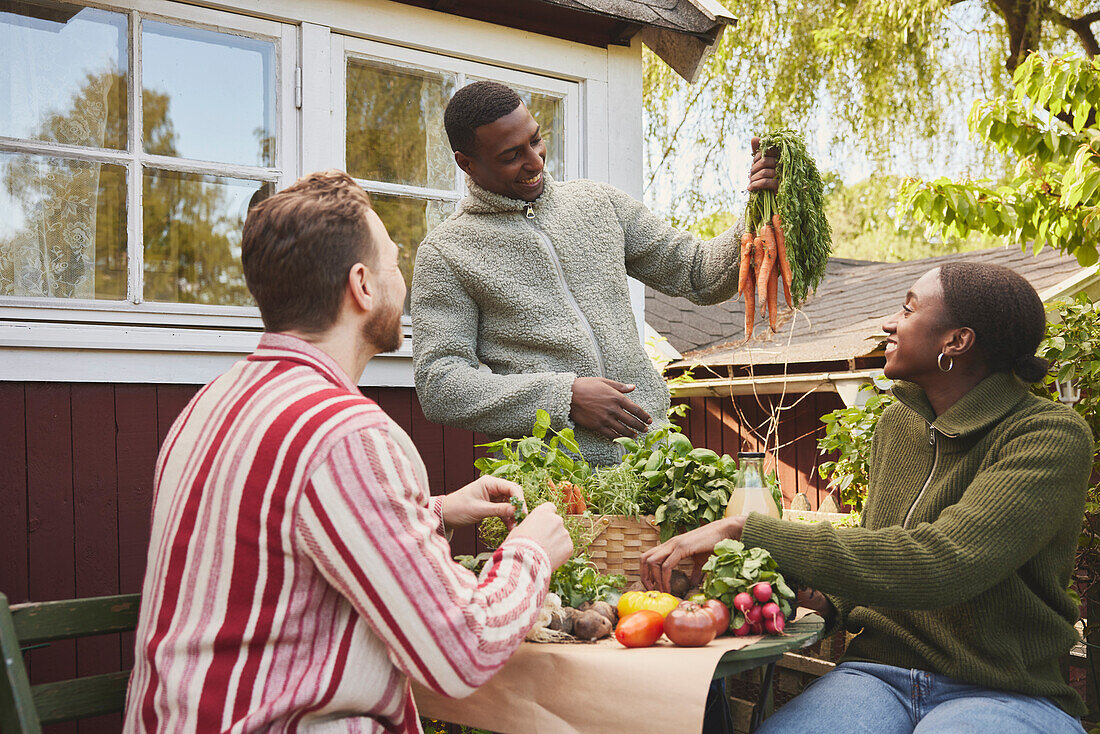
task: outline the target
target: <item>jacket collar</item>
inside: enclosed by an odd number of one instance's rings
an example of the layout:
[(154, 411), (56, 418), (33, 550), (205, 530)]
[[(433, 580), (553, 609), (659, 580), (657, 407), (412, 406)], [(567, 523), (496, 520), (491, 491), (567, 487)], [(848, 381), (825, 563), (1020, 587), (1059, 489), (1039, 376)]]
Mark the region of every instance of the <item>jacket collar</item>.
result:
[(286, 333), (264, 332), (255, 351), (246, 359), (250, 361), (291, 361), (310, 367), (318, 372), (328, 381), (351, 392), (358, 394), (359, 390), (346, 373), (331, 356), (304, 340)]
[(1030, 393), (1028, 387), (1011, 372), (997, 372), (984, 379), (937, 418), (923, 390), (915, 384), (903, 381), (894, 382), (893, 393), (898, 400), (918, 414), (928, 423), (942, 433), (950, 437), (959, 437), (982, 431), (1004, 418)]
[(467, 175), (466, 180), (468, 195), (461, 201), (460, 210), (470, 213), (486, 214), (516, 212), (523, 211), (530, 205), (537, 209), (548, 204), (553, 198), (553, 191), (556, 183), (544, 168), (544, 190), (534, 202), (528, 202), (518, 199), (513, 199), (484, 189), (479, 186)]

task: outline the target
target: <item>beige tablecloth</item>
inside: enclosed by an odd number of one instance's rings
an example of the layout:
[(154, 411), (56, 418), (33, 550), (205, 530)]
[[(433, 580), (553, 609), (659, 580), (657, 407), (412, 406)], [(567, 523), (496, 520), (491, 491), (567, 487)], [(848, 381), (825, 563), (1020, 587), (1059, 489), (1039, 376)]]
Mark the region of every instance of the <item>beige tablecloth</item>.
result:
[(625, 734), (697, 732), (701, 730), (708, 688), (719, 660), (727, 652), (745, 647), (762, 638), (758, 636), (739, 638), (726, 635), (701, 648), (676, 647), (664, 638), (653, 647), (626, 649), (612, 637), (590, 644), (550, 644), (523, 643), (515, 655), (487, 684), (465, 699), (449, 699), (414, 684), (414, 695), (421, 715), (505, 734)]

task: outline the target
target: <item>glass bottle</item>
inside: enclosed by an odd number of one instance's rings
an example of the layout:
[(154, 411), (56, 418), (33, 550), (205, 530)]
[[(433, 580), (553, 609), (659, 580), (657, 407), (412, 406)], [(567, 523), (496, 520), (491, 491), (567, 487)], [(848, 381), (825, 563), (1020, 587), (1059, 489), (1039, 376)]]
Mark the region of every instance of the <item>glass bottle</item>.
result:
[(744, 515), (755, 512), (781, 519), (781, 513), (774, 500), (773, 496), (764, 479), (763, 466), (764, 453), (759, 452), (739, 452), (737, 457), (739, 470), (738, 478), (725, 512), (725, 516)]

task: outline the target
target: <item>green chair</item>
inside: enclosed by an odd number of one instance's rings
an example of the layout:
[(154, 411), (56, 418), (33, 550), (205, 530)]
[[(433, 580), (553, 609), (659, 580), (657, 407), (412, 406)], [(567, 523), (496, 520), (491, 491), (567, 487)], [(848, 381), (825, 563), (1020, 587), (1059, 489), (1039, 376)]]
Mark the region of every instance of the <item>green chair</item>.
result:
[(134, 594), (59, 601), (18, 604), (9, 607), (6, 596), (0, 593), (0, 652), (4, 672), (0, 680), (0, 731), (5, 733), (40, 734), (42, 725), (120, 712), (124, 709), (129, 670), (36, 685), (30, 685), (23, 661), (21, 648), (63, 640), (135, 630), (137, 624), (140, 595)]

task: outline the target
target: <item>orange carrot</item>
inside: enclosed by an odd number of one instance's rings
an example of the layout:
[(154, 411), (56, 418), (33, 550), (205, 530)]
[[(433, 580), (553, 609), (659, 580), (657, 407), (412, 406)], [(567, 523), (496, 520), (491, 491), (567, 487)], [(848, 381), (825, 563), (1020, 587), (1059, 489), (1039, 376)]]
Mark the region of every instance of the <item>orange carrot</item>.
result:
[(771, 225), (765, 224), (762, 230), (763, 252), (762, 264), (757, 270), (757, 297), (763, 306), (767, 304), (768, 283), (775, 265), (776, 251), (776, 245), (774, 235), (771, 230)]
[(767, 307), (769, 319), (769, 325), (772, 332), (777, 332), (778, 283), (780, 267), (773, 267), (768, 280), (767, 289)]
[(793, 308), (794, 306), (791, 290), (793, 279), (792, 273), (785, 247), (785, 238), (782, 227), (782, 223), (778, 213), (773, 215), (772, 219), (777, 247), (777, 261), (782, 275), (785, 299), (789, 308)]
[(752, 281), (752, 275), (751, 271), (753, 256), (753, 244), (754, 234), (750, 232), (746, 232), (741, 236), (740, 263), (738, 283), (738, 294), (741, 295), (750, 285)]
[(751, 282), (744, 292), (745, 302), (745, 323), (746, 341), (752, 338), (756, 313), (756, 308), (755, 287)]
[(754, 302), (762, 305), (765, 301), (765, 292), (759, 288), (760, 278), (760, 274), (764, 265), (764, 261), (766, 253), (766, 246), (762, 230), (754, 239), (754, 267), (753, 272), (754, 276), (754, 280), (750, 287), (755, 287), (756, 291)]

